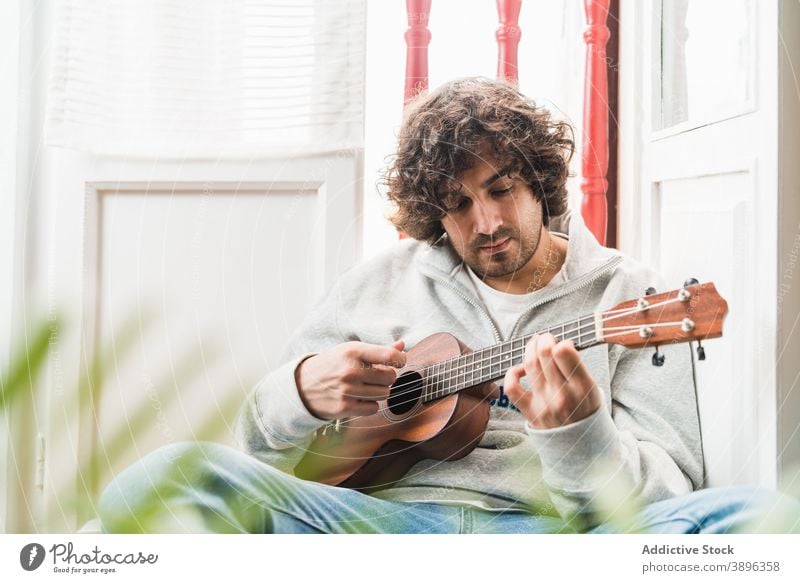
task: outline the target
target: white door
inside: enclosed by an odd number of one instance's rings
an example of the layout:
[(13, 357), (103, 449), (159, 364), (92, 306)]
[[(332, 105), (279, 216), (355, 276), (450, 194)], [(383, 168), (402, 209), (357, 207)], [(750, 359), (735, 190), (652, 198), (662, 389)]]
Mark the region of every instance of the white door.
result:
[(679, 287), (688, 276), (714, 283), (730, 305), (723, 338), (705, 343), (706, 361), (695, 362), (708, 485), (737, 484), (776, 485), (775, 309), (776, 283), (774, 268), (777, 251), (774, 233), (778, 199), (777, 4), (750, 0), (655, 0), (624, 2), (622, 9), (620, 208), (621, 248), (658, 268), (672, 287)]

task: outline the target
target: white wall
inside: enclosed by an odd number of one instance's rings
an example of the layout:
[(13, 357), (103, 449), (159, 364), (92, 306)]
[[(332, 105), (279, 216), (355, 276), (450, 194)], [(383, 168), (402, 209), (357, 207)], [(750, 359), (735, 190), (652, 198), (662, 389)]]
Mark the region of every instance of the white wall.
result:
[(800, 93), (798, 87), (797, 69), (800, 62), (800, 3), (793, 0), (781, 0), (779, 8), (780, 45), (778, 49), (779, 59), (779, 92), (782, 97), (779, 107), (779, 161), (781, 202), (779, 207), (778, 236), (779, 255), (777, 263), (778, 279), (778, 336), (777, 340), (778, 358), (778, 383), (779, 479), (785, 487), (800, 497), (800, 367), (796, 358), (800, 351), (800, 252), (800, 166), (797, 162), (800, 158)]
[[(6, 345), (6, 354), (16, 349), (24, 349), (25, 332), (41, 321), (30, 321), (32, 316), (44, 317), (47, 296), (55, 291), (36, 271), (46, 254), (38, 237), (46, 227), (47, 212), (38, 203), (37, 193), (41, 191), (48, 163), (48, 153), (41, 145), (50, 43), (48, 22), (53, 9), (53, 0), (37, 3), (14, 0), (3, 4), (0, 22), (5, 70), (0, 98), (0, 118), (3, 122), (3, 152), (0, 156), (3, 206), (2, 221), (10, 221), (0, 235), (5, 243), (0, 251), (0, 264), (3, 279), (0, 294), (0, 317), (4, 317), (0, 342)], [(9, 442), (2, 455), (7, 455), (6, 478), (3, 482), (6, 528), (10, 532), (38, 529), (41, 516), (39, 480), (36, 471), (36, 436), (45, 429), (46, 398), (41, 391), (15, 399), (13, 414), (6, 418)], [(18, 488), (18, 476), (31, 486), (24, 490)]]
[[(19, 71), (19, 1), (0, 2), (0, 78), (3, 82), (0, 86), (0, 324), (0, 375), (4, 374), (8, 365), (11, 339), (12, 303), (15, 259), (15, 222), (17, 186), (17, 95)], [(5, 415), (0, 415), (0, 532), (6, 531), (8, 443), (7, 426)]]

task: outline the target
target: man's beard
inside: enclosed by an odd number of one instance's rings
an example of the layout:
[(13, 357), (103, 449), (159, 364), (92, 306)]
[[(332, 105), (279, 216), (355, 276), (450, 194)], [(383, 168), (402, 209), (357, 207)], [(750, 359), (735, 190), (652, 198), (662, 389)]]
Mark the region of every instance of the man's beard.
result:
[[(470, 244), (469, 251), (463, 259), (476, 275), (482, 279), (489, 278), (505, 277), (514, 273), (526, 265), (532, 258), (538, 246), (541, 231), (535, 236), (523, 237), (520, 232), (512, 228), (505, 228), (500, 230), (492, 236), (480, 235)], [(510, 249), (491, 255), (487, 255), (479, 248), (500, 241), (510, 237), (511, 242), (517, 241), (517, 249)]]

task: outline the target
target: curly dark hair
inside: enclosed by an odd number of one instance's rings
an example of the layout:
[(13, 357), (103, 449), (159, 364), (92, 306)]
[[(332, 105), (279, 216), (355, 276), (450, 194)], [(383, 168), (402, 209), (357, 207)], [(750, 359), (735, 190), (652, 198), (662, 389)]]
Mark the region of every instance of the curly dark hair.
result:
[(508, 168), (530, 186), (538, 200), (543, 201), (543, 221), (546, 226), (551, 216), (558, 216), (567, 210), (566, 181), (569, 175), (569, 163), (575, 149), (572, 127), (568, 123), (552, 120), (549, 111), (537, 105), (509, 83), (481, 77), (469, 77), (448, 82), (428, 95), (422, 94), (407, 106), (399, 137), (398, 148), (385, 174), (388, 196), (396, 208), (390, 219), (397, 228), (412, 237), (433, 244), (444, 234), (441, 220), (446, 214), (438, 194), (445, 184), (456, 179), (473, 166), (476, 153), (492, 153), (502, 168)]

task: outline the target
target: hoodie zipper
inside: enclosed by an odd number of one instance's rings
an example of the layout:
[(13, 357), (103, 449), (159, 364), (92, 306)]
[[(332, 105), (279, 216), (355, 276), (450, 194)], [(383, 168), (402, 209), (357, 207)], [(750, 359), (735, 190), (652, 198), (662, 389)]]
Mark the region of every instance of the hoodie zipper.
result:
[[(623, 261), (624, 257), (620, 256), (616, 256), (607, 263), (588, 273), (557, 293), (540, 300), (529, 306), (521, 313), (512, 330), (511, 338), (513, 338), (523, 318), (533, 310), (548, 302), (558, 299), (585, 287), (615, 267)], [(466, 294), (462, 293), (459, 288), (448, 281), (435, 275), (434, 279), (456, 293), (456, 294), (478, 310), (486, 319), (490, 323), (496, 342), (499, 343), (503, 341), (499, 332), (493, 320), (483, 306), (476, 302)]]
[(488, 313), (480, 304), (475, 302), (467, 295), (458, 290), (460, 289), (448, 281), (437, 277), (435, 279), (455, 292), (460, 297), (469, 303), (485, 316), (486, 320), (490, 323), (496, 342), (499, 343), (502, 341), (499, 331)]
[(624, 260), (624, 256), (616, 256), (606, 264), (597, 268), (593, 271), (580, 278), (564, 289), (555, 294), (538, 301), (528, 307), (521, 313), (512, 330), (510, 338), (514, 338), (522, 319), (533, 310), (548, 302), (558, 299), (581, 289), (587, 286), (615, 267)]

